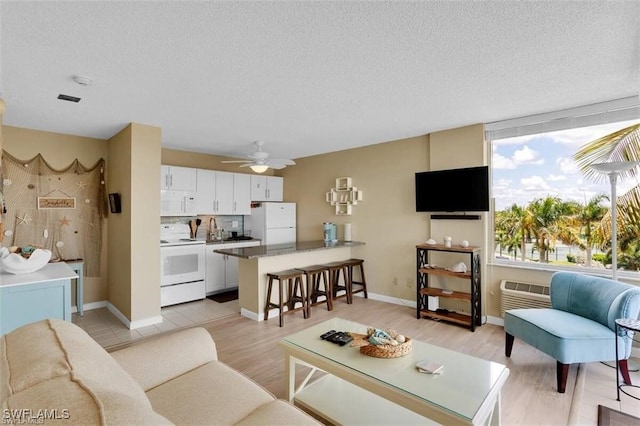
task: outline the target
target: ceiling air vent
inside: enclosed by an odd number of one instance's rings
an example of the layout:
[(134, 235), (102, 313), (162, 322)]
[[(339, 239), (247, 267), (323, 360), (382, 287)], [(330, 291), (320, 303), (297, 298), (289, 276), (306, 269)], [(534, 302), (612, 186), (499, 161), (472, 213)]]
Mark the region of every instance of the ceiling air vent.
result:
[(81, 99), (81, 98), (63, 94), (59, 94), (57, 98), (58, 99), (73, 102), (78, 103)]

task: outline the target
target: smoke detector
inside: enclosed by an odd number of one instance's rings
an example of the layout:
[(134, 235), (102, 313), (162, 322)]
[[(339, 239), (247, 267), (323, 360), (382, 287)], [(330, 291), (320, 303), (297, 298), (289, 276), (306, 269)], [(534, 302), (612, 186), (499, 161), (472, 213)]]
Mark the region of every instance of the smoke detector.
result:
[(82, 86), (88, 86), (92, 85), (93, 81), (91, 78), (85, 76), (75, 75), (71, 78), (78, 84)]

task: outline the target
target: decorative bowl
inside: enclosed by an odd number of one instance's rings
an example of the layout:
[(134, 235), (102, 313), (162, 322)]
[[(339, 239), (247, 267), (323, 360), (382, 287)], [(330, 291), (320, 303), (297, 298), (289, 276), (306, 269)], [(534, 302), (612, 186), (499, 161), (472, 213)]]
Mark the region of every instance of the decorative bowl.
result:
[(0, 250), (0, 261), (4, 270), (12, 274), (25, 274), (34, 272), (42, 268), (50, 261), (52, 254), (50, 250), (42, 249), (35, 249), (28, 259), (19, 254), (9, 252), (7, 248), (3, 247)]

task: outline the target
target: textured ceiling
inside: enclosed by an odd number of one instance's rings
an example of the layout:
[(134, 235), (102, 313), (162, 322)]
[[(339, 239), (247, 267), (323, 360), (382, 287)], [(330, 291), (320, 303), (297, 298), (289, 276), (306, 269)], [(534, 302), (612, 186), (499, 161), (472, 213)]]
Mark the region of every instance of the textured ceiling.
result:
[[(61, 2), (1, 1), (1, 96), (8, 106), (3, 121), (7, 125), (100, 138), (109, 138), (131, 121), (162, 127), (162, 147), (234, 156), (252, 152), (252, 141), (263, 140), (272, 157), (296, 158), (409, 137), (471, 124), (493, 121), (637, 95), (640, 89), (640, 1), (499, 2), (495, 1), (419, 2), (264, 2), (227, 1), (223, 2), (117, 2), (107, 1)], [(70, 78), (75, 74), (92, 77), (94, 85), (81, 87)], [(82, 97), (78, 104), (56, 100), (59, 93)]]

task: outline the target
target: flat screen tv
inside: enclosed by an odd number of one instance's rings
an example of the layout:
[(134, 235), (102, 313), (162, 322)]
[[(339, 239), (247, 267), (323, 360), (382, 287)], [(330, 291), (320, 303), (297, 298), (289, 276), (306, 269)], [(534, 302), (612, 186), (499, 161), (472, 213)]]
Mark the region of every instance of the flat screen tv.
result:
[(476, 212), (489, 211), (489, 179), (488, 166), (421, 172), (415, 173), (415, 195), (417, 212)]

